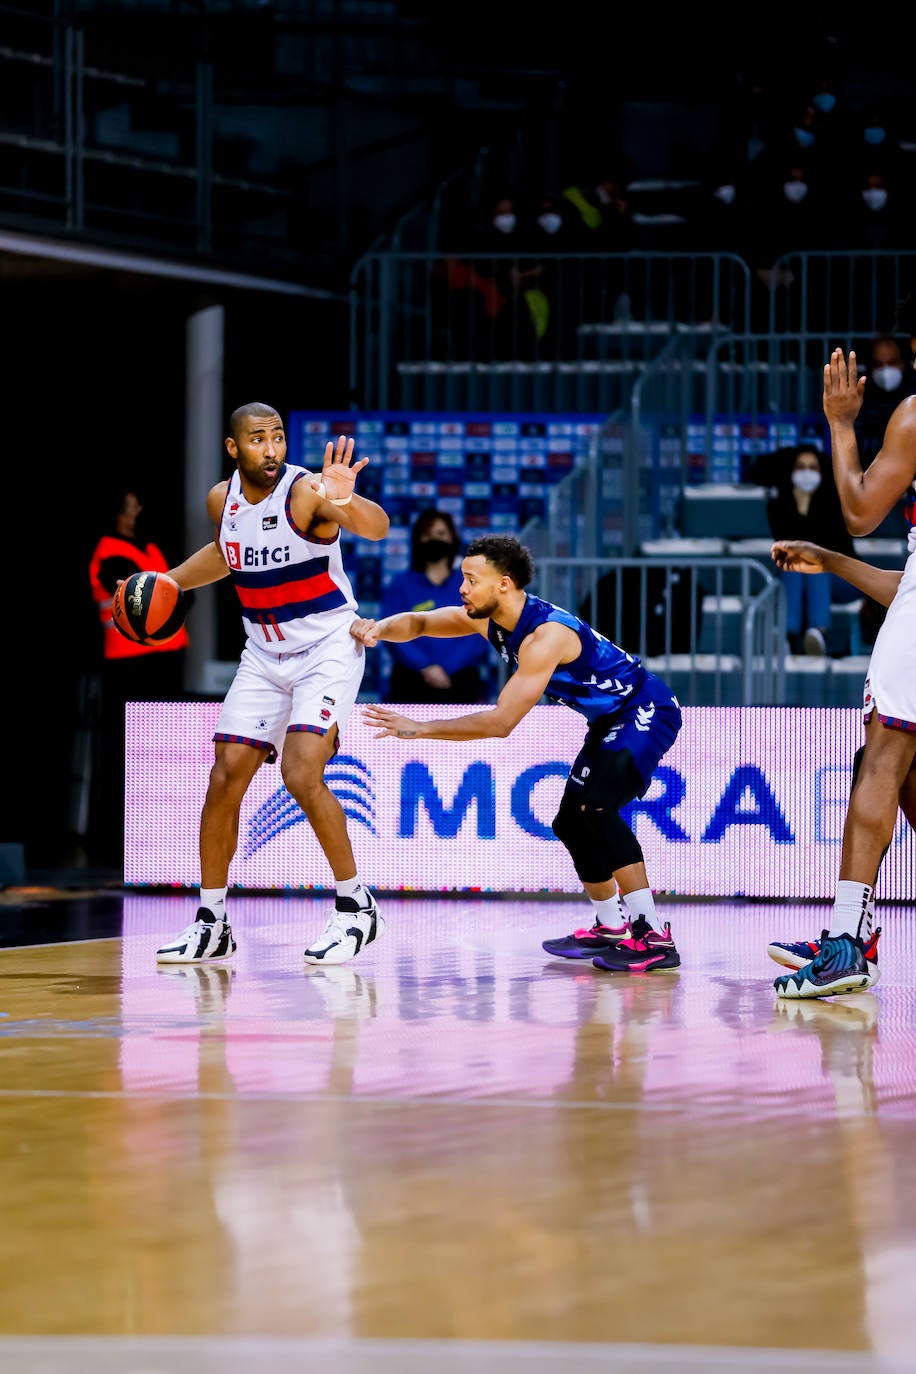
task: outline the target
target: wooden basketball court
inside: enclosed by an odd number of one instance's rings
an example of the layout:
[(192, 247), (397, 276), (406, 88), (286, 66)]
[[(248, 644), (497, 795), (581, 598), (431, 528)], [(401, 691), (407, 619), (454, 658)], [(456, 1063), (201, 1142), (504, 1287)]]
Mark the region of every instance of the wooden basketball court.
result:
[(582, 923), (588, 908), (575, 900), (383, 897), (386, 937), (350, 965), (330, 970), (305, 966), (301, 949), (325, 918), (326, 896), (234, 895), (230, 910), (240, 950), (230, 966), (156, 968), (154, 949), (193, 917), (193, 897), (113, 893), (58, 896), (7, 891), (0, 908), (0, 1148), (5, 1186), (0, 1249), (0, 1369), (18, 1374), (177, 1374), (184, 1371), (407, 1371), (859, 1371), (916, 1370), (916, 916), (912, 907), (880, 909), (882, 980), (875, 991), (829, 1002), (776, 1004), (767, 940), (819, 935), (824, 907), (724, 901), (665, 903), (684, 965), (676, 974), (614, 975), (546, 956), (540, 941)]

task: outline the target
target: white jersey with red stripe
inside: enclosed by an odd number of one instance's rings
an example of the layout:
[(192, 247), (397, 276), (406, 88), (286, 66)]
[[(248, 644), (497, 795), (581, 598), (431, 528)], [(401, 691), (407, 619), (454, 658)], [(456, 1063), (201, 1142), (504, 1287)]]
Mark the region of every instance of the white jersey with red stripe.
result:
[(876, 637), (870, 659), (864, 690), (864, 713), (866, 721), (875, 710), (884, 724), (916, 732), (916, 523), (916, 481), (906, 492), (905, 511), (910, 528), (908, 535), (908, 555), (901, 580)]
[(309, 475), (305, 469), (285, 464), (269, 496), (254, 505), (245, 500), (237, 470), (230, 479), (220, 521), (218, 540), (240, 600), (243, 622), (249, 640), (265, 653), (285, 656), (307, 649), (354, 618), (358, 604), (343, 566), (339, 531), (332, 539), (320, 539), (295, 526), (290, 508), (293, 485)]

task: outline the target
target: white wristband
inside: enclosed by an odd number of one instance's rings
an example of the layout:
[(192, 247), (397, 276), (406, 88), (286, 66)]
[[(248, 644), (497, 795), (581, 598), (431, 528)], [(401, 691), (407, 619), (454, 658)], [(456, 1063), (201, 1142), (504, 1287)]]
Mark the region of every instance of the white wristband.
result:
[(322, 499), (326, 497), (326, 487), (323, 481), (319, 481), (317, 488), (313, 488), (313, 490), (318, 497)]
[(330, 503), (339, 506), (345, 506), (351, 502), (353, 494), (352, 491), (346, 498), (336, 499), (330, 498)]

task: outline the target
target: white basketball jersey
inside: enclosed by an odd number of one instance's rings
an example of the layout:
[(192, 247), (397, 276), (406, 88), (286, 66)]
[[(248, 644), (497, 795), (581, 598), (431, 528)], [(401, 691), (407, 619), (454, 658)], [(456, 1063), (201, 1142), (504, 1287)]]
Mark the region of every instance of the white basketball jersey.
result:
[(250, 504), (243, 494), (237, 470), (230, 480), (219, 526), (219, 542), (240, 601), (243, 621), (248, 638), (263, 651), (286, 655), (311, 647), (340, 626), (353, 620), (358, 604), (343, 568), (339, 532), (331, 539), (320, 539), (295, 526), (290, 511), (291, 492), (295, 483), (308, 475), (302, 468), (285, 464), (270, 495), (257, 504)]

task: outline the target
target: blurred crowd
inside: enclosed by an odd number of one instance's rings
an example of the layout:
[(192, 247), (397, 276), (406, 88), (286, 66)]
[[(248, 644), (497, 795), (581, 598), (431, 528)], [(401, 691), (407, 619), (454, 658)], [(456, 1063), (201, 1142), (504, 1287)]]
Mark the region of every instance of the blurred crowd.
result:
[[(852, 253), (911, 249), (911, 224), (916, 210), (916, 127), (894, 100), (865, 102), (850, 95), (840, 72), (813, 72), (810, 84), (793, 91), (774, 80), (747, 78), (718, 112), (717, 133), (692, 166), (681, 166), (676, 176), (648, 176), (620, 146), (606, 149), (598, 164), (572, 168), (547, 188), (529, 173), (479, 191), (479, 199), (443, 217), (437, 248), (450, 256), (441, 286), (453, 297), (459, 292), (471, 334), (479, 343), (489, 328), (495, 356), (524, 357), (564, 349), (563, 320), (579, 321), (590, 289), (587, 276), (564, 269), (563, 254), (651, 252), (726, 253), (740, 257), (750, 269), (761, 312), (754, 327), (764, 327), (769, 294), (791, 285), (791, 273), (780, 259), (790, 253), (837, 251)], [(615, 313), (640, 317), (642, 301), (620, 302)], [(875, 327), (892, 328), (890, 319), (875, 322)]]

